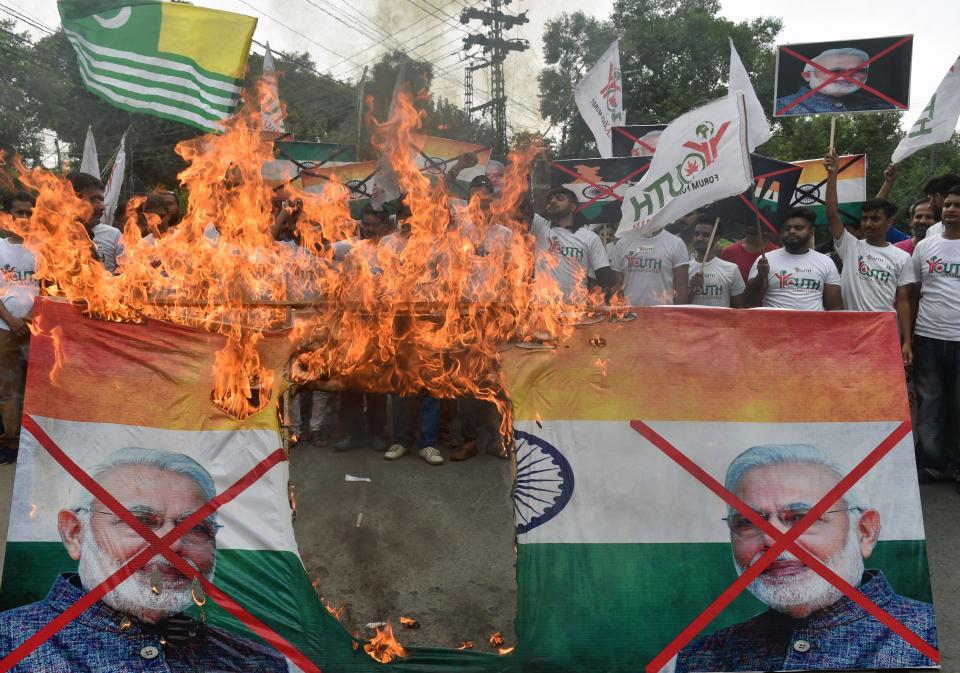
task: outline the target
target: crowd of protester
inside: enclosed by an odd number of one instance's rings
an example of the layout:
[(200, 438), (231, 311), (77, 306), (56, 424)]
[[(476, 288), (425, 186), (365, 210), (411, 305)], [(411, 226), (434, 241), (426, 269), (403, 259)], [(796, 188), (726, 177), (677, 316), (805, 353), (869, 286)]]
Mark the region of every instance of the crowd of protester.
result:
[[(777, 233), (758, 221), (741, 224), (744, 236), (732, 242), (724, 238), (736, 228), (704, 212), (692, 213), (654, 235), (607, 242), (577, 219), (578, 196), (566, 187), (549, 190), (542, 213), (527, 215), (540, 274), (551, 274), (566, 297), (582, 295), (584, 288), (602, 292), (607, 300), (629, 306), (683, 304), (738, 309), (752, 307), (810, 311), (839, 310), (896, 313), (903, 360), (914, 401), (917, 466), (922, 480), (960, 480), (960, 176), (950, 173), (927, 180), (923, 196), (908, 205), (909, 236), (893, 226), (898, 208), (887, 199), (897, 173), (891, 166), (879, 196), (864, 202), (859, 222), (843, 222), (837, 201), (837, 155), (831, 152), (823, 161), (828, 174), (826, 201), (829, 241), (815, 250), (815, 213), (803, 207), (782, 212)], [(441, 400), (425, 394), (414, 397), (353, 392), (330, 393), (304, 386), (290, 405), (298, 439), (328, 445), (335, 451), (369, 448), (394, 461), (415, 450), (429, 465), (442, 465), (445, 459), (466, 460), (482, 452), (506, 457), (499, 434), (500, 418), (493, 403), (473, 399)], [(0, 232), (0, 267), (3, 271), (0, 308), (0, 462), (12, 462), (16, 457), (33, 299), (38, 295), (33, 256), (12, 232)], [(393, 215), (368, 205), (363, 210), (352, 238), (329, 243), (334, 262), (345, 266), (375, 259), (380, 249), (403, 250), (410, 233), (403, 207)], [(103, 222), (104, 186), (97, 177), (75, 172), (67, 176), (77, 196), (91, 204), (87, 228), (93, 257), (112, 273), (124, 261), (121, 227), (128, 209), (119, 207), (114, 223)], [(181, 218), (181, 203), (173, 192), (157, 191), (139, 200), (135, 213), (144, 245), (175, 230)], [(476, 274), (498, 273), (485, 265), (483, 257), (496, 247), (514, 245), (512, 230), (495, 222), (476, 222), (462, 216), (456, 226), (477, 252)], [(273, 199), (272, 235), (280, 244), (298, 246), (297, 226), (303, 204), (280, 188)], [(499, 186), (482, 174), (471, 181), (467, 197), (485, 218)], [(6, 195), (2, 208), (17, 220), (29, 220), (36, 199), (22, 190)], [(458, 171), (475, 163), (465, 156), (447, 176), (452, 185)], [(206, 236), (217, 238), (212, 226)]]

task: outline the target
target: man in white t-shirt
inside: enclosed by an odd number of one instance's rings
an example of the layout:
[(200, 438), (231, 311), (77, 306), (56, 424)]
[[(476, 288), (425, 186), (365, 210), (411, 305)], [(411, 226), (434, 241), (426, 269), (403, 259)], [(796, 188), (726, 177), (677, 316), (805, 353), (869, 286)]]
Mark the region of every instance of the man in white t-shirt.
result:
[(74, 172), (67, 176), (77, 196), (88, 203), (91, 209), (90, 217), (83, 223), (92, 242), (96, 257), (109, 272), (115, 272), (117, 265), (117, 258), (122, 256), (124, 251), (120, 230), (100, 222), (104, 209), (104, 185), (98, 177), (84, 173)]
[(914, 383), (917, 399), (917, 420), (915, 430), (918, 469), (922, 477), (960, 481), (960, 339), (960, 185), (946, 192), (942, 213), (944, 231), (941, 236), (928, 237), (918, 243), (912, 258), (919, 285), (914, 285), (913, 300), (917, 309), (913, 348), (914, 358)]
[(836, 266), (829, 257), (810, 248), (816, 215), (807, 208), (791, 208), (785, 212), (780, 234), (784, 247), (764, 254), (755, 261), (748, 277), (746, 296), (746, 305), (809, 311), (842, 310), (840, 279)]
[[(0, 231), (0, 260), (0, 418), (3, 424), (3, 431), (0, 435), (0, 464), (15, 462), (19, 441), (20, 421), (24, 391), (27, 353), (29, 342), (29, 319), (35, 299), (39, 292), (39, 283), (34, 279), (35, 263), (33, 255), (24, 248), (22, 239), (12, 232)], [(17, 221), (18, 226), (28, 227), (35, 201), (28, 192), (18, 191), (6, 197), (3, 204), (4, 211)]]
[(844, 226), (839, 212), (837, 190), (838, 156), (836, 151), (829, 151), (823, 162), (828, 176), (825, 204), (829, 227), (834, 240), (834, 247), (842, 262), (841, 287), (844, 309), (854, 311), (896, 312), (900, 329), (903, 360), (906, 367), (912, 363), (912, 355), (910, 333), (912, 323), (910, 298), (911, 286), (916, 280), (910, 255), (888, 242), (887, 235), (892, 225), (892, 219), (896, 212), (896, 206), (883, 198), (870, 199), (863, 203), (860, 221), (861, 238), (854, 237)]
[(574, 301), (585, 296), (588, 280), (593, 277), (602, 287), (609, 288), (616, 284), (616, 276), (612, 270), (601, 240), (595, 233), (575, 222), (575, 217), (578, 201), (576, 194), (567, 188), (553, 188), (547, 195), (545, 210), (546, 218), (535, 214), (530, 229), (535, 238), (535, 250), (537, 261), (537, 273), (543, 275), (550, 274), (554, 278), (566, 301)]
[(690, 255), (686, 245), (681, 238), (664, 229), (651, 236), (626, 235), (616, 243), (610, 255), (612, 268), (617, 272), (620, 278), (626, 303), (630, 306), (647, 306), (689, 303), (689, 274)]
[(693, 228), (692, 246), (696, 254), (696, 259), (690, 261), (690, 304), (719, 307), (744, 308), (745, 283), (737, 265), (723, 260), (715, 256), (719, 234), (714, 231), (715, 218), (707, 214), (702, 214)]
[(944, 226), (942, 219), (942, 212), (946, 195), (951, 189), (960, 185), (960, 177), (955, 173), (949, 173), (932, 177), (925, 183), (923, 189), (924, 193), (929, 199), (934, 212), (934, 216), (937, 221), (927, 229), (925, 237), (930, 238), (943, 234)]

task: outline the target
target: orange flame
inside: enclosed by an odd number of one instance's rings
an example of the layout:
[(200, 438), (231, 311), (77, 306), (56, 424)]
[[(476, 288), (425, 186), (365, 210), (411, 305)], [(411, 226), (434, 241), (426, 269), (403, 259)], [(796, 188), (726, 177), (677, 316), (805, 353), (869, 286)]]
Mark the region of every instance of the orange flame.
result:
[(472, 641), (464, 641), (455, 649), (462, 650), (472, 649), (475, 647), (475, 643)]
[[(528, 222), (520, 212), (536, 147), (510, 153), (500, 194), (491, 200), (477, 195), (465, 204), (452, 197), (444, 181), (433, 183), (415, 162), (409, 147), (421, 119), (409, 94), (399, 95), (389, 120), (372, 128), (372, 140), (393, 168), (410, 214), (401, 215), (401, 230), (380, 241), (355, 239), (356, 227), (348, 211), (348, 190), (333, 180), (319, 193), (305, 192), (297, 181), (273, 192), (262, 180), (261, 165), (273, 158), (272, 142), (264, 141), (257, 95), (247, 95), (244, 110), (225, 122), (223, 135), (205, 135), (178, 144), (176, 151), (189, 165), (178, 177), (190, 200), (179, 226), (161, 233), (150, 216), (146, 220), (148, 236), (142, 236), (137, 201), (127, 210), (123, 236), (125, 251), (112, 274), (96, 261), (86, 222), (91, 222), (91, 206), (76, 195), (66, 181), (41, 168), (27, 169), (15, 160), (20, 182), (39, 193), (33, 217), (26, 225), (0, 213), (0, 227), (20, 234), (37, 259), (36, 276), (47, 285), (45, 292), (81, 304), (90, 316), (107, 320), (140, 321), (147, 317), (199, 328), (224, 337), (214, 362), (211, 401), (232, 417), (244, 418), (274, 403), (278, 375), (261, 361), (259, 346), (266, 332), (291, 326), (289, 308), (310, 306), (292, 322), (290, 379), (295, 382), (318, 381), (330, 387), (409, 394), (425, 391), (436, 397), (472, 396), (494, 402), (501, 409), (503, 434), (507, 437), (511, 419), (498, 367), (498, 349), (507, 341), (562, 340), (571, 334), (577, 311), (597, 304), (597, 293), (566, 298), (551, 274), (534, 274), (537, 264)], [(350, 240), (354, 249), (342, 260), (335, 258), (334, 242)], [(279, 242), (286, 227), (295, 240)]]
[(498, 648), (498, 653), (501, 657), (507, 655), (514, 651), (516, 646), (502, 647)]
[(499, 647), (503, 645), (504, 639), (502, 633), (498, 631), (490, 635), (488, 639), (489, 644), (493, 647)]
[(411, 629), (417, 629), (420, 627), (420, 623), (415, 619), (408, 617), (404, 616), (400, 616), (399, 619), (400, 624), (406, 628)]
[(382, 629), (376, 628), (376, 634), (370, 642), (364, 645), (364, 649), (373, 659), (382, 664), (388, 663), (399, 657), (406, 657), (406, 649), (395, 639), (391, 625), (388, 621)]

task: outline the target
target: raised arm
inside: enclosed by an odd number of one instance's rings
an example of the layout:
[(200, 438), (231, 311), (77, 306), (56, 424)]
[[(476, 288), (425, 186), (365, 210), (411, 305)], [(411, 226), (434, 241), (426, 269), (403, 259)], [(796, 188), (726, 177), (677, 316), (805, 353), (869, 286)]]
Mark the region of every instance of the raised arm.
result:
[(895, 183), (897, 172), (897, 164), (893, 163), (890, 163), (884, 173), (884, 181), (879, 191), (876, 196), (876, 198), (889, 199), (889, 195)]
[(823, 164), (827, 174), (827, 185), (825, 201), (826, 214), (831, 235), (833, 236), (834, 240), (838, 240), (842, 238), (844, 233), (843, 223), (838, 208), (837, 180), (838, 166), (838, 159), (836, 151), (831, 149), (823, 159)]

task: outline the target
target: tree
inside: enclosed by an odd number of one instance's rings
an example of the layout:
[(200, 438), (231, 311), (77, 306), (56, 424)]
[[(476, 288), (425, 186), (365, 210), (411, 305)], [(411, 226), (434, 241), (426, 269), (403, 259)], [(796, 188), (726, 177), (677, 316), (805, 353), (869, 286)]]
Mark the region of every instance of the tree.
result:
[(774, 39), (783, 26), (779, 19), (767, 17), (736, 23), (719, 16), (721, 6), (717, 0), (618, 0), (609, 21), (600, 21), (581, 14), (563, 15), (548, 23), (544, 33), (544, 55), (548, 66), (540, 75), (541, 111), (551, 122), (564, 125), (560, 151), (566, 157), (583, 156), (587, 150), (596, 151), (592, 136), (577, 112), (571, 96), (573, 85), (599, 58), (612, 41), (619, 36), (626, 117), (629, 124), (666, 123), (692, 108), (724, 95), (728, 79), (728, 37), (732, 38), (762, 100), (773, 98)]
[(565, 13), (547, 23), (543, 34), (544, 58), (547, 65), (538, 76), (540, 95), (540, 113), (554, 127), (559, 127), (562, 135), (556, 150), (564, 157), (596, 156), (597, 150), (591, 132), (582, 119), (573, 101), (573, 94), (576, 83), (602, 55), (616, 37), (616, 32), (613, 23), (586, 16), (582, 11), (571, 14)]
[(34, 81), (43, 75), (40, 64), (35, 63), (30, 57), (29, 33), (15, 33), (15, 21), (1, 20), (0, 25), (0, 52), (3, 56), (5, 77), (0, 78), (0, 149), (10, 156), (19, 154), (29, 164), (40, 163), (44, 146), (41, 126), (37, 109), (37, 102), (32, 90)]

